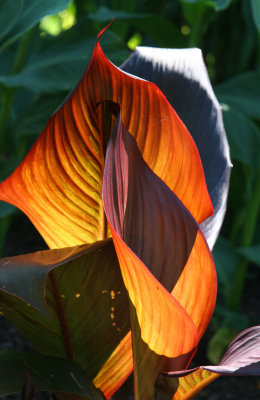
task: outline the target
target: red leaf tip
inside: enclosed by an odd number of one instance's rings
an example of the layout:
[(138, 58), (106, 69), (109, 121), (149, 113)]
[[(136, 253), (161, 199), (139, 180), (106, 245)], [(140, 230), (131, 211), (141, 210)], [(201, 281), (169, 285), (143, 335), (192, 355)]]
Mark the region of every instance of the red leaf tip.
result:
[(114, 17), (109, 23), (109, 24), (104, 27), (98, 34), (97, 36), (97, 40), (101, 39), (100, 38), (104, 33), (110, 26), (114, 21)]

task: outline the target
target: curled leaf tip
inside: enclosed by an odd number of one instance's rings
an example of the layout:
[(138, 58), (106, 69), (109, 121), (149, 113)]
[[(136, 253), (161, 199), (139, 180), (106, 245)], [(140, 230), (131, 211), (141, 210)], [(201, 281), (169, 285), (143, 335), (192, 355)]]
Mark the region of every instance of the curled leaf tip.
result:
[(104, 27), (98, 34), (97, 37), (97, 41), (99, 40), (104, 33), (111, 25), (114, 21), (114, 17), (109, 23), (109, 24)]

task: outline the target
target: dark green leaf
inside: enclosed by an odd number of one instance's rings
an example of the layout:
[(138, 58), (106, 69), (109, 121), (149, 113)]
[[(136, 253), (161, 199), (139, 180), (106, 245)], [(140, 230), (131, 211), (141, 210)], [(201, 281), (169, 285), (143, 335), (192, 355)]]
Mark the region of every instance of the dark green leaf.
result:
[(226, 104), (235, 109), (251, 117), (258, 119), (260, 118), (260, 74), (257, 72), (250, 72), (240, 75), (235, 78), (223, 83), (215, 88), (217, 96), (220, 102)]
[(254, 21), (257, 29), (260, 34), (260, 0), (251, 0), (251, 4), (253, 16)]
[(245, 248), (241, 248), (238, 250), (241, 255), (242, 255), (252, 262), (260, 266), (260, 245), (257, 245), (253, 246)]
[(24, 1), (22, 0), (2, 0), (0, 3), (0, 40), (2, 40), (8, 33), (13, 27), (14, 25), (17, 21), (22, 10)]
[(25, 108), (13, 121), (10, 127), (10, 132), (18, 137), (31, 135), (33, 136), (37, 136), (40, 134), (53, 111), (60, 105), (66, 96), (66, 92), (58, 93), (54, 95), (44, 95), (32, 100)]
[(13, 206), (7, 203), (3, 202), (1, 202), (0, 205), (0, 218), (5, 217), (15, 212), (16, 208)]
[(127, 21), (138, 30), (152, 37), (155, 42), (159, 45), (164, 46), (172, 46), (173, 40), (181, 42), (183, 38), (180, 32), (174, 25), (164, 18), (159, 15), (155, 15), (142, 13), (128, 13), (124, 11), (107, 9), (107, 7), (101, 7), (94, 13), (89, 14), (90, 18), (96, 21), (105, 23), (113, 19)]
[(214, 314), (214, 318), (217, 322), (217, 327), (216, 331), (209, 341), (207, 348), (207, 357), (213, 364), (217, 364), (220, 360), (227, 348), (229, 344), (234, 337), (236, 333), (247, 328), (248, 326), (248, 319), (246, 315), (237, 312), (231, 311), (224, 307), (217, 305)]
[(217, 242), (214, 248), (213, 252), (213, 256), (215, 263), (220, 284), (222, 284), (226, 291), (228, 291), (233, 280), (235, 275), (236, 267), (239, 257), (236, 251), (228, 241), (220, 237)]
[(229, 327), (225, 326), (221, 326), (215, 333), (211, 338), (208, 344), (207, 349), (207, 357), (210, 362), (215, 365), (215, 364), (219, 363), (227, 348), (234, 336), (234, 329), (230, 329)]
[[(96, 37), (91, 37), (86, 39), (74, 32), (66, 32), (55, 39), (39, 39), (38, 47), (36, 51), (32, 53), (27, 63), (22, 71), (15, 75), (0, 75), (0, 82), (8, 87), (22, 87), (37, 94), (54, 92), (69, 91), (74, 87), (89, 61), (94, 46), (96, 41)], [(105, 52), (106, 50), (113, 62), (120, 62), (130, 54), (123, 48), (122, 41), (113, 33), (107, 32), (102, 42)]]
[(22, 160), (18, 157), (12, 156), (8, 158), (0, 161), (0, 182), (7, 178), (14, 170), (18, 166), (21, 161)]
[(124, 11), (118, 10), (113, 10), (108, 8), (104, 6), (101, 6), (97, 11), (89, 14), (89, 18), (99, 22), (105, 22), (110, 21), (113, 19), (130, 20), (138, 18), (145, 18), (149, 17), (149, 14), (139, 13), (129, 13)]
[(198, 3), (202, 3), (209, 6), (214, 7), (215, 10), (218, 11), (226, 9), (231, 3), (232, 0), (181, 0), (182, 2), (187, 3), (192, 3), (190, 4)]
[(221, 325), (226, 326), (236, 331), (237, 332), (246, 329), (248, 326), (249, 320), (248, 322), (248, 317), (244, 314), (238, 312), (232, 311), (224, 307), (217, 305), (216, 306), (214, 314), (219, 320), (221, 324)]
[(92, 384), (81, 369), (76, 363), (67, 360), (31, 353), (19, 352), (12, 350), (4, 350), (0, 352), (0, 396), (4, 396), (21, 392), (27, 372), (32, 376), (32, 384), (37, 391), (62, 392), (72, 393), (82, 395), (85, 400), (99, 400), (104, 399), (103, 395)]
[(37, 93), (41, 93), (63, 91), (69, 91), (76, 83), (90, 57), (93, 47), (95, 43), (95, 39), (83, 40), (78, 41), (68, 40), (61, 38), (51, 43), (50, 46), (40, 47), (37, 52), (32, 54), (25, 68), (19, 73), (15, 75), (4, 75), (0, 76), (0, 82), (9, 87), (22, 87)]
[(260, 140), (260, 132), (256, 124), (254, 123), (242, 113), (224, 104), (222, 104), (223, 112), (224, 122), (230, 146), (231, 150), (231, 157), (240, 161), (249, 166), (255, 171), (257, 165), (259, 156)]
[[(8, 35), (5, 40), (5, 41), (0, 48), (0, 51), (5, 48), (17, 39), (36, 24), (44, 17), (52, 14), (56, 14), (65, 9), (69, 4), (71, 0), (41, 0), (35, 1), (27, 0), (23, 0), (22, 4), (16, 0), (17, 5), (19, 5), (19, 14), (15, 18), (12, 29), (8, 31)], [(3, 9), (5, 8), (9, 2), (9, 0), (2, 0)], [(8, 18), (7, 14), (4, 18)]]

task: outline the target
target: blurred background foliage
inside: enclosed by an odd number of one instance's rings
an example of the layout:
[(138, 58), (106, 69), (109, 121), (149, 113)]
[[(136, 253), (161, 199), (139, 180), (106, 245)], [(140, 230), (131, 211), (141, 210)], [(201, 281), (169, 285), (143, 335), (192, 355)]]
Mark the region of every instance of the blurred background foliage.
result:
[[(213, 336), (209, 342), (207, 354), (211, 362), (217, 362), (223, 350), (234, 334), (250, 325), (260, 323), (260, 300), (259, 296), (260, 272), (260, 226), (259, 222), (260, 190), (260, 0), (73, 0), (1, 0), (0, 5), (0, 170), (0, 180), (5, 179), (20, 162), (43, 128), (51, 114), (63, 100), (79, 79), (90, 57), (98, 32), (114, 17), (114, 22), (101, 40), (103, 48), (108, 58), (118, 66), (129, 56), (130, 52), (140, 45), (177, 48), (198, 47), (202, 49), (209, 75), (216, 94), (223, 108), (224, 121), (230, 145), (233, 166), (227, 214), (221, 235), (214, 249), (214, 257), (218, 273), (219, 285), (218, 302), (212, 324)], [(0, 246), (1, 256), (8, 255), (8, 239), (24, 217), (12, 206), (0, 203)], [(37, 247), (22, 250), (27, 252), (36, 250)], [(23, 231), (24, 236), (34, 234)]]

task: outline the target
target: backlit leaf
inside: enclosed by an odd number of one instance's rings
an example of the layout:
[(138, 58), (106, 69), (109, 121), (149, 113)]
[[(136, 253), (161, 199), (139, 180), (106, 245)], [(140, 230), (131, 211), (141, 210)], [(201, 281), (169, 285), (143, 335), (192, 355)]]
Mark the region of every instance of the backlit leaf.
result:
[(200, 223), (212, 213), (212, 207), (207, 190), (197, 149), (187, 130), (158, 88), (153, 84), (131, 76), (121, 71), (108, 61), (97, 42), (89, 65), (84, 76), (75, 90), (66, 101), (50, 119), (44, 130), (24, 160), (12, 175), (0, 185), (0, 198), (22, 209), (28, 216), (51, 248), (72, 246), (106, 238), (109, 234), (107, 228), (101, 200), (102, 180), (106, 142), (114, 119), (104, 108), (104, 100), (111, 100), (121, 105), (123, 123), (135, 139), (144, 159), (152, 169), (175, 193), (193, 215)]

